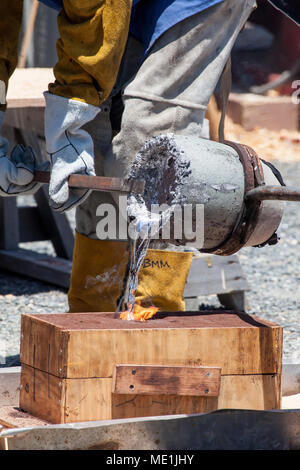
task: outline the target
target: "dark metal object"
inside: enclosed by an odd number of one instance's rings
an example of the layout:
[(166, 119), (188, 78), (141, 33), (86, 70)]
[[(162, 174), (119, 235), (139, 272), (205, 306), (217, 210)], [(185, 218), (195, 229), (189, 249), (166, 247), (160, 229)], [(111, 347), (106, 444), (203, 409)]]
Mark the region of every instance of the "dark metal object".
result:
[(25, 429), (8, 429), (2, 431), (1, 438), (7, 438), (8, 450), (88, 450), (142, 450), (146, 449), (157, 450), (292, 450), (300, 450), (300, 410), (257, 411), (253, 410), (233, 410), (227, 409), (195, 415), (174, 415), (159, 417), (151, 417), (120, 420), (113, 420), (104, 422), (98, 421), (83, 423), (73, 423), (69, 425), (54, 425), (34, 427)]
[[(79, 188), (88, 189), (106, 192), (112, 192), (135, 193), (142, 194), (144, 193), (145, 183), (144, 181), (136, 180), (127, 180), (119, 178), (96, 176), (74, 174), (69, 177), (69, 186), (73, 188)], [(46, 171), (35, 171), (34, 180), (40, 182), (48, 184), (50, 181), (50, 172)]]
[(296, 188), (289, 187), (283, 186), (285, 187), (273, 186), (263, 186), (261, 187), (257, 187), (247, 192), (245, 196), (245, 201), (255, 201), (270, 200), (293, 201), (300, 201), (300, 189)]

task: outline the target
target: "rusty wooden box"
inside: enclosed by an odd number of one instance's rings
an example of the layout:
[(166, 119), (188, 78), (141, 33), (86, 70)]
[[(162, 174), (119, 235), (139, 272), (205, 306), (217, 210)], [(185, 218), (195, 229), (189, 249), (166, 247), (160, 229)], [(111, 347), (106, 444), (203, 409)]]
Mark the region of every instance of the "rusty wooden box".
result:
[(20, 408), (52, 423), (65, 423), (82, 421), (176, 414), (189, 414), (205, 412), (223, 408), (250, 409), (280, 409), (281, 396), (282, 327), (251, 315), (229, 312), (204, 311), (200, 312), (161, 313), (146, 322), (130, 322), (113, 318), (113, 313), (97, 313), (22, 315), (21, 338), (21, 379)]

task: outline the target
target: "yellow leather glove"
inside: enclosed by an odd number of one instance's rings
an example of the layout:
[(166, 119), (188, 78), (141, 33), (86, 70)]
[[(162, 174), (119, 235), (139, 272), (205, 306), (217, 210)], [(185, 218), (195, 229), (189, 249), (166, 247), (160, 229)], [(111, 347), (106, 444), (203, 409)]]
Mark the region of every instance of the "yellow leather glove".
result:
[(54, 69), (55, 83), (49, 85), (49, 92), (71, 99), (76, 99), (97, 106), (109, 96), (115, 82), (127, 40), (130, 20), (132, 0), (64, 0), (62, 10), (58, 16), (58, 25), (60, 36), (57, 45), (58, 61)]
[(185, 311), (185, 304), (183, 294), (186, 282), (192, 261), (193, 253), (189, 252), (180, 252), (148, 249), (143, 265), (139, 272), (138, 279), (138, 286), (136, 296), (136, 301), (140, 302), (141, 306), (146, 307), (153, 305), (159, 308), (160, 311)]
[(5, 111), (6, 107), (6, 94), (8, 85), (8, 81), (17, 66), (18, 56), (18, 44), (21, 27), (23, 7), (23, 0), (1, 0), (0, 3), (0, 111)]
[[(69, 303), (69, 312), (115, 312), (118, 300), (122, 292), (125, 273), (128, 259), (127, 242), (94, 240), (76, 232), (71, 281), (68, 297)], [(162, 311), (185, 311), (185, 304), (183, 298), (183, 293), (192, 259), (192, 253), (188, 253), (158, 250), (148, 250), (145, 260), (139, 274), (139, 282), (136, 300), (141, 302), (141, 306), (148, 306), (153, 304)]]

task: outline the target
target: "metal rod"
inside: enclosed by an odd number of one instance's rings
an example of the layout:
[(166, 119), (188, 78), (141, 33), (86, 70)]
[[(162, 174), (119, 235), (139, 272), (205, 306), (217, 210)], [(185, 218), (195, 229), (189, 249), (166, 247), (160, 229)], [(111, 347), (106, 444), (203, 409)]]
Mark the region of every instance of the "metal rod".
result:
[(257, 200), (255, 201), (262, 200), (270, 200), (293, 201), (300, 201), (300, 189), (291, 187), (281, 186), (259, 186), (247, 192), (245, 196), (245, 200)]
[[(105, 192), (114, 192), (133, 193), (131, 192), (142, 194), (144, 193), (145, 182), (141, 180), (127, 180), (119, 178), (96, 176), (83, 175), (77, 174), (71, 174), (68, 181), (70, 187), (75, 188), (81, 188), (95, 190)], [(34, 181), (37, 181), (42, 183), (49, 184), (50, 180), (50, 171), (35, 171)]]

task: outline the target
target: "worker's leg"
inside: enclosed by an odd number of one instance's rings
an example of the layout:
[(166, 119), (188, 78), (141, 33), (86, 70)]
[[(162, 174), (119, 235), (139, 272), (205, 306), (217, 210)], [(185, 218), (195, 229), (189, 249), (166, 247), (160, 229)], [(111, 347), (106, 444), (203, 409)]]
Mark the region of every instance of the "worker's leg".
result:
[[(190, 18), (176, 25), (161, 36), (131, 82), (123, 90), (124, 108), (120, 132), (113, 138), (111, 147), (108, 143), (105, 154), (104, 175), (126, 177), (131, 162), (146, 140), (157, 134), (171, 132), (201, 136), (203, 121), (207, 105), (230, 53), (231, 49), (238, 34), (255, 5), (255, 0), (227, 0), (222, 3)], [(163, 271), (158, 266), (156, 257), (160, 259), (164, 265), (168, 266), (169, 253), (165, 251), (149, 250), (147, 256), (151, 261), (139, 272), (139, 282), (138, 299), (152, 298), (153, 303), (160, 302), (167, 311), (169, 305), (160, 298), (164, 295), (161, 290)], [(113, 203), (112, 196), (94, 193), (77, 211), (77, 231), (86, 237), (97, 239), (96, 226), (99, 219), (96, 215), (96, 209), (103, 201)], [(82, 299), (81, 306), (85, 303), (88, 310), (101, 310), (100, 299), (97, 305), (91, 306), (89, 290), (84, 281), (89, 274), (89, 256), (84, 267), (74, 260), (71, 287), (69, 294), (70, 309), (78, 312), (77, 299)], [(190, 259), (183, 263), (183, 253), (172, 252), (172, 266), (182, 280), (180, 288), (174, 286), (174, 294), (177, 298), (177, 303), (173, 298), (171, 310), (184, 310), (182, 295), (185, 282), (189, 269)], [(101, 258), (109, 255), (108, 250), (102, 249), (102, 245), (109, 242), (98, 240), (99, 250), (92, 251), (91, 255), (95, 261), (100, 250), (98, 280), (103, 271)], [(79, 273), (83, 280), (79, 284), (75, 282)], [(125, 242), (119, 259), (122, 259), (126, 247)], [(152, 280), (151, 293), (149, 289), (149, 275)], [(102, 174), (103, 167), (98, 169), (97, 174)], [(114, 301), (112, 311), (116, 306), (116, 295)], [(98, 288), (95, 280), (93, 290)], [(168, 287), (172, 292), (172, 282)], [(78, 251), (82, 250), (78, 243)], [(97, 274), (93, 276), (97, 281)]]

